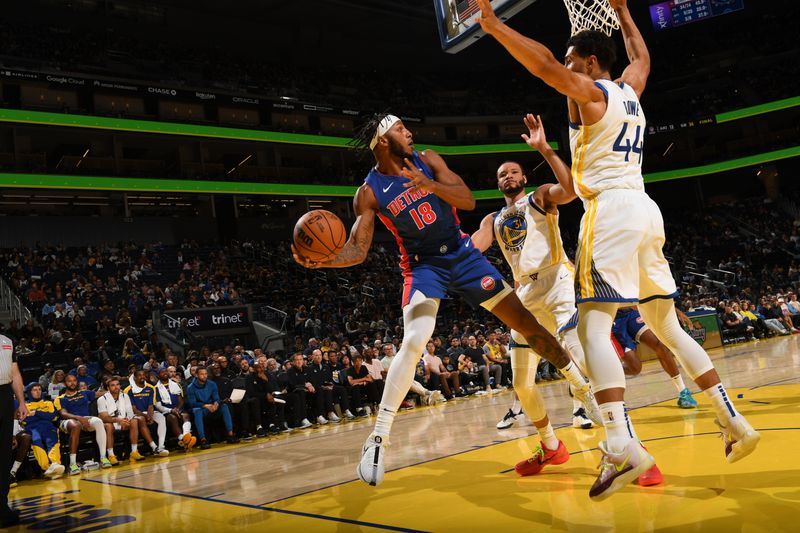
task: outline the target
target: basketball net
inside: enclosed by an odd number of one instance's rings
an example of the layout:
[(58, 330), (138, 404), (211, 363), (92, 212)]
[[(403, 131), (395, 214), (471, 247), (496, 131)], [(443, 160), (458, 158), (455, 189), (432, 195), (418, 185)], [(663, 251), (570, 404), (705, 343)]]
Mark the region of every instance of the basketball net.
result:
[(581, 31), (588, 30), (595, 30), (600, 31), (610, 36), (612, 32), (620, 27), (618, 18), (616, 13), (611, 7), (607, 0), (563, 0), (568, 12), (571, 25), (571, 35), (575, 35)]

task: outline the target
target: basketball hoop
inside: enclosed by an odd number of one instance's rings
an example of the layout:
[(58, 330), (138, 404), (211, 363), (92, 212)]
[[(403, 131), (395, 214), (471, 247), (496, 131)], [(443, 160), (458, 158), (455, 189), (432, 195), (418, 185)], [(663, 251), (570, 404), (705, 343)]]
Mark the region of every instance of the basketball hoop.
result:
[(607, 0), (563, 0), (568, 12), (571, 25), (571, 36), (585, 30), (595, 30), (600, 31), (610, 36), (612, 32), (620, 27), (618, 18), (616, 13), (611, 7)]

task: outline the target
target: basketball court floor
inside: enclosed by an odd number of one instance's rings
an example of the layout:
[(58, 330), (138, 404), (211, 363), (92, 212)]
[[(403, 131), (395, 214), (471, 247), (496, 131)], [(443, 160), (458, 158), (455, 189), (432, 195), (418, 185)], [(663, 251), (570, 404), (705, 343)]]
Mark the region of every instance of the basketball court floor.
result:
[(518, 478), (512, 465), (529, 455), (537, 438), (528, 438), (532, 425), (497, 431), (495, 425), (513, 401), (510, 392), (403, 412), (396, 420), (387, 462), (386, 482), (374, 489), (354, 479), (360, 446), (372, 428), (372, 419), (342, 424), (234, 446), (219, 445), (206, 452), (176, 453), (172, 456), (49, 482), (24, 482), (11, 492), (12, 505), (22, 509), (24, 520), (18, 531), (84, 532), (104, 530), (150, 532), (173, 531), (444, 531), (749, 531), (797, 531), (800, 510), (800, 340), (797, 336), (740, 345), (713, 351), (712, 356), (738, 407), (763, 436), (756, 453), (736, 464), (727, 465), (710, 406), (701, 394), (697, 410), (681, 410), (674, 405), (674, 388), (656, 363), (647, 363), (641, 375), (629, 381), (628, 402), (640, 437), (654, 456), (665, 476), (664, 485), (646, 488), (631, 485), (601, 504), (590, 501), (587, 492), (595, 477), (600, 455), (595, 447), (603, 431), (572, 429), (565, 382), (547, 383), (542, 386), (559, 436), (573, 454), (567, 464), (548, 467), (537, 477)]

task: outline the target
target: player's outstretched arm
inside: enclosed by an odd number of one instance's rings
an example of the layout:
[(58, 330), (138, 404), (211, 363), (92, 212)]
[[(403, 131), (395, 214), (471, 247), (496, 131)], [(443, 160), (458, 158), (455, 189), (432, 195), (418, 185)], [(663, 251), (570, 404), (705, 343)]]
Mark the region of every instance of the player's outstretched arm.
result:
[(611, 7), (617, 12), (627, 52), (630, 63), (623, 73), (620, 79), (632, 87), (639, 98), (644, 91), (650, 71), (651, 62), (649, 52), (642, 36), (634, 22), (627, 7), (627, 0), (610, 0)]
[(484, 218), (481, 222), (479, 229), (470, 236), (474, 247), (483, 253), (489, 248), (494, 240), (494, 213), (493, 213), (484, 217)]
[(340, 252), (330, 260), (323, 262), (315, 262), (307, 259), (298, 254), (293, 244), (292, 246), (293, 257), (296, 262), (307, 268), (344, 268), (362, 263), (366, 258), (373, 239), (376, 213), (378, 209), (377, 201), (370, 187), (365, 184), (360, 187), (356, 193), (353, 204), (356, 219), (351, 229), (350, 237)]
[(546, 136), (541, 117), (528, 114), (524, 119), (525, 126), (529, 129), (529, 134), (522, 134), (522, 139), (532, 148), (540, 152), (552, 170), (559, 184), (546, 184), (538, 188), (535, 194), (545, 210), (549, 210), (555, 206), (568, 203), (576, 198), (573, 179), (569, 168), (547, 142)]
[(442, 157), (432, 150), (420, 151), (420, 157), (433, 172), (435, 180), (431, 180), (408, 159), (404, 159), (406, 167), (401, 170), (402, 175), (411, 180), (403, 187), (430, 191), (456, 209), (465, 210), (473, 210), (475, 206), (475, 200), (472, 192), (459, 175), (449, 169)]
[(485, 32), (493, 37), (519, 62), (534, 75), (561, 93), (573, 99), (579, 104), (605, 101), (605, 96), (602, 90), (596, 86), (591, 78), (572, 72), (556, 59), (552, 52), (540, 43), (524, 36), (509, 27), (497, 18), (489, 0), (477, 0), (481, 10), (481, 15), (477, 20)]

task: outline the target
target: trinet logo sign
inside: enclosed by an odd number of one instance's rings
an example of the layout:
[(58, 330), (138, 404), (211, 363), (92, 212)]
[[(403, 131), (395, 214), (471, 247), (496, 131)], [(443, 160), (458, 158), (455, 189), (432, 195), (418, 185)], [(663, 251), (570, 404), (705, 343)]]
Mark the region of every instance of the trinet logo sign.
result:
[(212, 324), (217, 325), (238, 324), (242, 324), (245, 322), (244, 318), (244, 314), (245, 313), (241, 312), (233, 315), (227, 314), (211, 314)]

